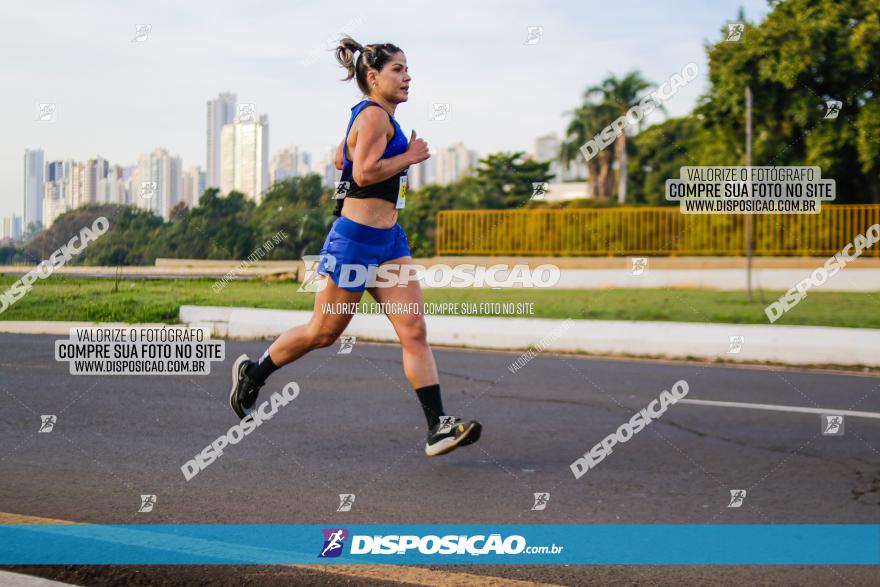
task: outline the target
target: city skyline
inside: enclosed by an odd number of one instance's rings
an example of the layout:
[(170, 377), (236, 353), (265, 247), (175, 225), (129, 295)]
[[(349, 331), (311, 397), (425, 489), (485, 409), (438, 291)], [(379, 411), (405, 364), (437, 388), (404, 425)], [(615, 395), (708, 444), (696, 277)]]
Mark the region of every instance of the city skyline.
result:
[[(69, 210), (91, 203), (111, 203), (136, 206), (153, 212), (167, 221), (173, 208), (180, 202), (194, 208), (205, 189), (215, 187), (222, 197), (235, 190), (259, 204), (262, 196), (276, 181), (307, 174), (317, 174), (325, 187), (334, 187), (341, 173), (335, 166), (336, 147), (328, 148), (320, 162), (314, 163), (310, 154), (293, 145), (276, 149), (269, 158), (268, 115), (253, 112), (249, 103), (239, 110), (234, 93), (226, 92), (207, 102), (206, 160), (209, 166), (215, 153), (221, 161), (216, 167), (221, 178), (219, 186), (207, 185), (208, 173), (198, 165), (185, 169), (180, 156), (171, 156), (163, 146), (140, 155), (137, 164), (124, 166), (113, 163), (99, 155), (84, 162), (72, 160), (46, 160), (43, 149), (25, 149), (25, 201), (42, 219), (41, 229), (49, 228), (57, 217)], [(410, 183), (413, 190), (432, 183), (445, 185), (475, 173), (481, 155), (459, 142), (444, 148), (432, 148), (430, 159), (409, 167)], [(557, 182), (583, 183), (586, 176), (586, 166), (575, 160), (564, 167), (552, 157), (561, 145), (560, 138), (553, 132), (534, 138), (532, 149), (523, 156), (543, 161), (551, 161), (550, 170)], [(29, 219), (14, 214), (3, 218), (0, 239), (17, 241), (28, 231)], [(551, 183), (555, 195), (548, 198), (592, 197), (579, 185)], [(225, 109), (237, 112), (232, 121), (220, 126), (221, 133), (211, 132), (215, 127), (212, 115), (219, 100)], [(33, 193), (43, 194), (38, 204), (34, 202)], [(219, 140), (217, 145), (212, 145), (215, 136)]]
[[(73, 5), (51, 0), (38, 6), (11, 5), (4, 11), (9, 28), (0, 42), (15, 58), (0, 64), (8, 113), (0, 145), (0, 217), (23, 213), (21, 155), (26, 148), (42, 148), (49, 158), (84, 161), (100, 153), (118, 162), (135, 163), (141, 154), (161, 145), (180, 156), (186, 165), (205, 165), (205, 100), (229, 89), (236, 91), (240, 102), (254, 103), (258, 111), (271, 113), (273, 145), (295, 144), (316, 156), (342, 139), (350, 109), (361, 97), (354, 83), (338, 81), (344, 74), (326, 48), (343, 31), (363, 43), (391, 41), (405, 50), (413, 78), (410, 99), (395, 115), (408, 137), (412, 128), (434, 148), (462, 142), (481, 153), (527, 150), (535, 137), (564, 130), (568, 112), (577, 106), (586, 87), (600, 82), (609, 73), (620, 75), (637, 68), (648, 79), (658, 84), (691, 60), (700, 66), (699, 77), (666, 104), (671, 117), (689, 112), (706, 86), (704, 40), (719, 40), (725, 23), (736, 19), (741, 5), (748, 20), (757, 20), (769, 11), (764, 0), (710, 3), (692, 0), (676, 11), (647, 11), (636, 2), (535, 4), (526, 2), (477, 4), (454, 1), (435, 8), (427, 19), (410, 3), (390, 2), (375, 8), (345, 1), (330, 5), (271, 2), (245, 14), (234, 2), (195, 3), (184, 14), (171, 4), (126, 5), (98, 0), (86, 12)], [(441, 123), (430, 121), (431, 103), (449, 103), (449, 118)], [(48, 122), (37, 122), (40, 103), (55, 103)], [(527, 44), (529, 26), (543, 27), (539, 43)], [(140, 36), (134, 25), (149, 23), (149, 33)], [(57, 66), (61, 57), (71, 66)]]
[[(110, 160), (98, 155), (84, 162), (71, 159), (46, 158), (44, 149), (26, 149), (24, 155), (25, 215), (6, 217), (11, 231), (0, 234), (0, 238), (20, 238), (32, 222), (39, 221), (43, 229), (49, 228), (57, 217), (69, 210), (91, 203), (109, 203), (133, 205), (151, 211), (168, 221), (172, 208), (181, 201), (192, 209), (206, 188), (216, 187), (222, 196), (236, 190), (259, 204), (263, 193), (277, 180), (312, 173), (318, 174), (327, 188), (333, 186), (340, 175), (334, 164), (336, 147), (329, 147), (320, 161), (314, 163), (310, 153), (291, 145), (272, 151), (269, 141), (269, 115), (254, 112), (251, 104), (238, 104), (235, 92), (220, 92), (217, 98), (206, 101), (206, 170), (197, 165), (185, 169), (181, 157), (172, 155), (163, 146), (141, 154), (134, 165), (110, 164)], [(447, 184), (474, 173), (479, 155), (459, 142), (445, 148), (432, 148), (432, 158), (411, 168), (413, 190), (427, 183)], [(24, 229), (17, 231), (13, 229), (19, 219)], [(213, 175), (219, 178), (215, 185), (208, 179)]]

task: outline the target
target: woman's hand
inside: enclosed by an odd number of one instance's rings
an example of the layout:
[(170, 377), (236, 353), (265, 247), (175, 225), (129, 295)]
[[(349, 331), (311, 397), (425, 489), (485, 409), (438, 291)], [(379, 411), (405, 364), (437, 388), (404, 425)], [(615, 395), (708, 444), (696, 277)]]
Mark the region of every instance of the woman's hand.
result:
[(410, 161), (410, 165), (416, 164), (426, 160), (430, 157), (427, 142), (420, 138), (416, 138), (416, 133), (413, 129), (407, 149), (406, 154)]

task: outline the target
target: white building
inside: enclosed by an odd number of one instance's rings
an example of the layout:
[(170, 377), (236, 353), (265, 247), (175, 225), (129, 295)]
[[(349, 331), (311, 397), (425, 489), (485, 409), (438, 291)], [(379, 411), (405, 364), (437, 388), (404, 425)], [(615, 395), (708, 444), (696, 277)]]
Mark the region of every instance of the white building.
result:
[(64, 192), (64, 197), (71, 209), (77, 208), (85, 204), (84, 190), (85, 176), (86, 173), (85, 164), (81, 162), (71, 161), (69, 167), (69, 173), (67, 182)]
[(568, 182), (549, 182), (545, 193), (544, 200), (549, 201), (558, 201), (574, 199), (591, 198), (592, 196), (589, 191), (586, 181), (570, 181)]
[(182, 165), (180, 157), (171, 156), (164, 148), (156, 148), (152, 153), (140, 155), (138, 167), (132, 175), (133, 180), (130, 184), (135, 205), (153, 212), (167, 221), (170, 217), (170, 211), (182, 199)]
[(58, 161), (47, 162), (45, 170), (45, 182), (42, 202), (43, 214), (43, 223), (46, 228), (51, 227), (58, 216), (71, 209), (71, 204), (68, 198), (70, 179), (71, 161)]
[(221, 134), (221, 170), (220, 185), (221, 195), (225, 195), (233, 191), (240, 191), (259, 205), (263, 194), (269, 187), (269, 124), (267, 115), (261, 115), (258, 120), (247, 122), (236, 121), (223, 127)]
[(307, 175), (312, 172), (312, 157), (310, 153), (305, 151), (299, 151), (298, 172), (298, 176), (302, 176)]
[(142, 201), (142, 183), (140, 179), (141, 174), (140, 169), (140, 164), (134, 166), (131, 175), (125, 182), (125, 188), (129, 198), (129, 204), (136, 207), (144, 208), (144, 204)]
[(341, 170), (336, 169), (335, 161), (338, 144), (337, 146), (329, 147), (325, 152), (321, 162), (314, 167), (313, 171), (322, 177), (322, 186), (330, 188), (335, 188), (341, 177)]
[(277, 151), (272, 157), (270, 165), (270, 183), (275, 183), (291, 177), (295, 177), (299, 175), (299, 153), (298, 148), (294, 146)]
[(43, 218), (42, 202), (44, 193), (44, 153), (42, 149), (25, 149), (24, 158), (24, 190), (23, 194), (24, 204), (24, 226), (26, 227), (32, 223), (42, 224)]
[(221, 170), (222, 160), (221, 156), (222, 142), (222, 130), (225, 125), (235, 122), (236, 115), (237, 99), (235, 93), (220, 93), (217, 99), (207, 101), (206, 160), (206, 187), (221, 187)]
[(555, 133), (552, 133), (535, 139), (533, 158), (539, 162), (552, 161), (550, 168), (550, 173), (554, 174), (553, 182), (566, 182), (579, 179), (586, 179), (587, 173), (586, 166), (580, 157), (571, 162), (564, 168), (559, 161), (559, 156), (562, 143)]
[(53, 181), (51, 182), (61, 183), (61, 181), (65, 176), (65, 165), (63, 161), (51, 161), (46, 164), (44, 179), (47, 182)]
[(59, 179), (58, 181), (46, 181), (44, 188), (44, 196), (42, 204), (43, 208), (43, 219), (45, 228), (49, 228), (59, 216), (66, 212), (70, 209), (69, 205), (63, 196), (63, 180)]
[(87, 160), (85, 165), (82, 188), (82, 203), (86, 204), (104, 202), (103, 193), (99, 198), (99, 193), (98, 184), (107, 177), (109, 167), (109, 163), (99, 155), (96, 158)]
[(453, 183), (466, 176), (473, 175), (477, 167), (478, 157), (475, 151), (466, 149), (462, 143), (457, 143), (449, 147), (439, 150), (431, 157), (435, 159), (434, 168), (434, 182), (441, 185)]
[(435, 153), (432, 153), (430, 157), (426, 160), (417, 164), (410, 166), (407, 173), (408, 177), (408, 188), (415, 190), (434, 182), (435, 170)]
[(108, 167), (108, 171), (105, 177), (101, 178), (97, 183), (96, 192), (96, 201), (99, 203), (108, 203), (122, 205), (127, 203), (127, 190), (124, 178), (124, 171), (122, 167), (118, 165), (113, 165)]
[(10, 240), (14, 242), (20, 241), (22, 237), (22, 217), (15, 215), (8, 217), (4, 217), (3, 221), (2, 234), (0, 237), (3, 240)]
[(109, 168), (108, 174), (104, 181), (103, 189), (104, 201), (110, 203), (120, 205), (125, 205), (129, 203), (129, 196), (126, 182), (127, 176), (131, 173), (130, 169), (118, 165), (114, 165)]
[(191, 209), (198, 205), (199, 200), (206, 188), (206, 173), (201, 170), (200, 166), (195, 166), (188, 169), (183, 176), (183, 186), (182, 201)]
[(83, 165), (73, 160), (65, 160), (63, 164), (61, 194), (67, 204), (68, 208), (72, 209), (76, 207), (76, 203), (79, 199), (79, 195), (82, 189), (77, 190), (73, 180), (74, 173), (78, 166)]

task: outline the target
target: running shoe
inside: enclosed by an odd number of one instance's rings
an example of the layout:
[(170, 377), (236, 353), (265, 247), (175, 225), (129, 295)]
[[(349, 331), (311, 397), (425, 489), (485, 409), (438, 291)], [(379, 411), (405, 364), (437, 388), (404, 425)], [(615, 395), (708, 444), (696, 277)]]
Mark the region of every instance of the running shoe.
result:
[(247, 369), (252, 363), (246, 354), (242, 354), (235, 362), (232, 369), (232, 387), (229, 398), (229, 402), (232, 409), (241, 420), (253, 412), (256, 401), (259, 391), (263, 384), (258, 384), (245, 374)]
[(428, 456), (436, 456), (446, 454), (458, 447), (475, 443), (479, 439), (481, 432), (481, 423), (474, 421), (462, 422), (460, 418), (449, 416), (443, 416), (438, 424), (429, 431), (425, 451)]

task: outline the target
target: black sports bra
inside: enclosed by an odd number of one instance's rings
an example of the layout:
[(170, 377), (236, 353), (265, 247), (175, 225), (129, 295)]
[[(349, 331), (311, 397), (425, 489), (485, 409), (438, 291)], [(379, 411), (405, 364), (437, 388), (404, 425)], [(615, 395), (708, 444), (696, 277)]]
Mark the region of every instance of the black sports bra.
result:
[[(408, 167), (381, 182), (365, 186), (359, 186), (353, 179), (353, 162), (347, 158), (347, 138), (354, 120), (361, 111), (367, 107), (374, 106), (381, 107), (378, 103), (368, 100), (363, 100), (352, 108), (352, 113), (347, 129), (343, 146), (343, 166), (341, 178), (335, 195), (336, 203), (335, 216), (340, 216), (346, 198), (377, 198), (394, 203), (399, 209), (404, 207), (407, 183)], [(380, 159), (386, 159), (404, 153), (408, 146), (408, 142), (396, 120), (389, 114), (389, 118), (394, 126), (394, 133)]]

